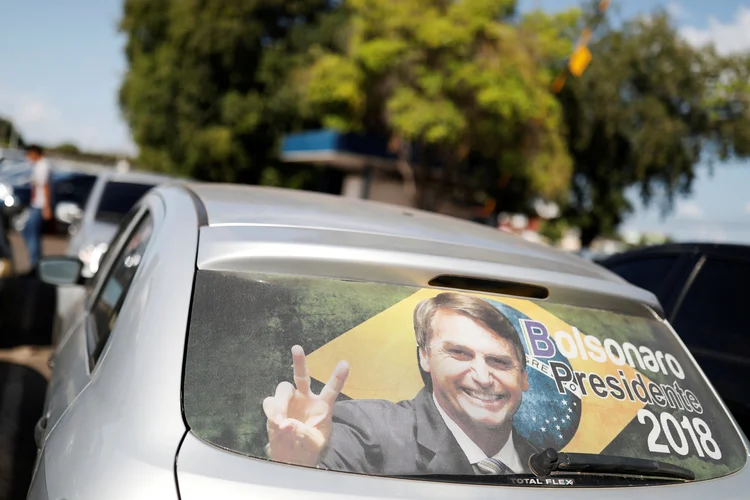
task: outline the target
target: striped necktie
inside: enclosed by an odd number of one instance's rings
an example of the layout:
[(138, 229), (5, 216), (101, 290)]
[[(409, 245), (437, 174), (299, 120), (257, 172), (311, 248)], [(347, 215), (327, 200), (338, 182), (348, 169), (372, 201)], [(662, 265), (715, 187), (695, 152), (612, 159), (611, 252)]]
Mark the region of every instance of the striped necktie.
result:
[(513, 474), (512, 470), (500, 460), (490, 457), (475, 464), (474, 467), (475, 472), (479, 475), (490, 475)]

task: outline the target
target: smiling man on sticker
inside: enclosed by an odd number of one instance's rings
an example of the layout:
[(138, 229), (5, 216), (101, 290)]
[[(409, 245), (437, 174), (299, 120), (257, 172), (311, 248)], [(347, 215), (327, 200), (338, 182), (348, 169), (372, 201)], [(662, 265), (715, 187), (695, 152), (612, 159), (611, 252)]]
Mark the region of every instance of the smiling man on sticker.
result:
[(263, 401), (269, 438), (268, 455), (272, 460), (331, 469), (372, 474), (502, 474), (529, 473), (528, 458), (538, 450), (513, 429), (513, 418), (529, 386), (522, 343), (510, 321), (495, 307), (480, 298), (454, 293), (443, 293), (419, 303), (414, 311), (414, 325), (420, 367), (425, 379), (425, 386), (414, 399), (397, 403), (381, 400), (335, 401), (345, 384), (350, 368), (345, 361), (339, 362), (319, 396), (312, 392), (303, 349), (299, 345), (292, 348), (295, 386), (286, 381), (278, 385), (275, 395)]

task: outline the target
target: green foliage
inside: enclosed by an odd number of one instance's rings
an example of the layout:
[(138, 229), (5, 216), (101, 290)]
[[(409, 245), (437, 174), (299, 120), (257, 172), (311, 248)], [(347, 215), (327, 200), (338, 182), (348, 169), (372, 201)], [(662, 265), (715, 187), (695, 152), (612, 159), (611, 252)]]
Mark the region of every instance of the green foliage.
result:
[(120, 90), (121, 107), (140, 151), (139, 162), (153, 169), (207, 180), (256, 183), (269, 176), (263, 173), (279, 167), (277, 147), (281, 134), (318, 122), (299, 120), (297, 91), (288, 83), (294, 79), (294, 70), (308, 57), (308, 49), (312, 43), (331, 48), (337, 37), (330, 24), (338, 22), (327, 0), (275, 0), (206, 2), (195, 0), (126, 0), (120, 28), (128, 37), (126, 52), (129, 68)]
[(49, 150), (62, 154), (67, 155), (80, 155), (81, 152), (78, 146), (72, 143), (63, 143)]
[(590, 47), (595, 57), (581, 79), (569, 78), (560, 96), (569, 133), (568, 146), (575, 163), (571, 202), (565, 214), (570, 223), (582, 227), (582, 243), (587, 246), (597, 235), (613, 231), (633, 208), (625, 196), (627, 188), (638, 187), (645, 204), (658, 201), (664, 213), (670, 209), (676, 196), (689, 193), (695, 176), (695, 167), (699, 162), (736, 155), (746, 156), (749, 152), (750, 122), (748, 118), (748, 67), (744, 59), (722, 59), (711, 49), (696, 49), (681, 38), (666, 13), (656, 12), (650, 17), (631, 20), (618, 30), (605, 24), (596, 31)]
[[(469, 153), (489, 158), (496, 179), (501, 171), (527, 179), (530, 191), (551, 198), (563, 198), (567, 192), (572, 167), (563, 134), (561, 107), (549, 89), (553, 74), (551, 69), (539, 64), (541, 60), (558, 58), (571, 49), (570, 36), (562, 29), (578, 19), (575, 11), (552, 17), (537, 14), (519, 24), (514, 19), (515, 1), (480, 0), (457, 2), (437, 0), (351, 0), (347, 3), (350, 13), (350, 28), (344, 49), (340, 51), (321, 51), (300, 82), (307, 112), (331, 126), (347, 130), (363, 130), (405, 140), (434, 151), (448, 169), (447, 178), (466, 163)], [(428, 179), (417, 170), (418, 182), (424, 187)]]
[(569, 229), (569, 225), (562, 217), (557, 219), (554, 219), (543, 221), (539, 230), (539, 233), (553, 243), (559, 242), (563, 237), (567, 229)]
[(385, 136), (404, 159), (412, 148), (418, 159), (410, 165), (417, 187), (417, 204), (436, 210), (439, 199), (492, 196), (499, 211), (530, 211), (529, 202), (539, 196), (563, 204), (565, 224), (581, 227), (584, 246), (600, 234), (612, 234), (632, 208), (624, 193), (636, 186), (647, 203), (657, 202), (666, 213), (676, 197), (690, 192), (697, 163), (750, 154), (750, 56), (719, 57), (712, 48), (697, 49), (684, 42), (663, 11), (614, 27), (602, 22), (589, 43), (594, 58), (581, 78), (569, 77), (560, 95), (550, 93), (550, 84), (571, 53), (573, 44), (589, 21), (603, 19), (591, 9), (574, 9), (554, 15), (536, 11), (518, 16), (515, 0), (348, 0), (340, 3), (327, 0), (232, 0), (207, 2), (196, 0), (125, 0), (120, 28), (127, 36), (128, 70), (120, 90), (120, 104), (140, 152), (139, 164), (152, 169), (208, 180), (255, 183), (311, 189), (322, 177), (320, 168), (282, 165), (277, 154), (282, 134), (324, 126)]
[(11, 121), (7, 119), (0, 117), (0, 146), (7, 146), (11, 145), (12, 136), (16, 138), (18, 146), (23, 147), (24, 143), (23, 139), (19, 132)]

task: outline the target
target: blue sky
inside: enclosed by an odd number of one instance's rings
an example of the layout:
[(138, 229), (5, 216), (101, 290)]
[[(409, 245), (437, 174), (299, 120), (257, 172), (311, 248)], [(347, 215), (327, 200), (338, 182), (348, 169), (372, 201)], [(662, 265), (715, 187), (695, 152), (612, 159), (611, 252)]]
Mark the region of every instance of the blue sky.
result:
[[(116, 30), (123, 0), (3, 0), (0, 17), (0, 116), (8, 116), (16, 123), (27, 139), (46, 143), (73, 142), (88, 149), (115, 152), (134, 152), (135, 148), (117, 106), (117, 91), (126, 68), (123, 52), (125, 39)], [(670, 234), (679, 240), (694, 239), (750, 243), (750, 161), (717, 166), (712, 177), (703, 166), (690, 197), (679, 201), (673, 214), (663, 221), (656, 208), (641, 208), (623, 225), (623, 230), (651, 231)], [(611, 13), (626, 18), (662, 7), (671, 12), (686, 39), (697, 44), (713, 41), (720, 51), (727, 52), (750, 49), (750, 3), (730, 0), (613, 0)], [(579, 5), (579, 0), (519, 0), (521, 9), (539, 8), (555, 11)]]

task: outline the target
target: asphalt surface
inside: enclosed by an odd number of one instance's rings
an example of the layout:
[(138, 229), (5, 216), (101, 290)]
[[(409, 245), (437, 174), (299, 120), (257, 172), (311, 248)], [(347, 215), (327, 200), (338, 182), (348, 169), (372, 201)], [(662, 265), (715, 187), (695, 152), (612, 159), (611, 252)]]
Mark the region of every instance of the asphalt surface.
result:
[[(50, 374), (47, 361), (51, 352), (50, 337), (56, 298), (55, 288), (27, 275), (28, 263), (24, 243), (12, 232), (9, 236), (13, 248), (16, 277), (0, 282), (0, 500), (17, 500), (25, 499), (36, 456), (36, 446), (34, 440), (34, 425), (42, 414), (44, 397)], [(58, 255), (64, 253), (67, 244), (65, 238), (47, 237), (43, 243), (43, 255)]]

